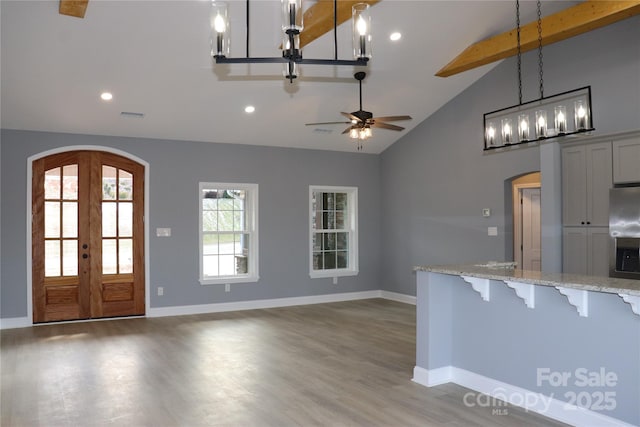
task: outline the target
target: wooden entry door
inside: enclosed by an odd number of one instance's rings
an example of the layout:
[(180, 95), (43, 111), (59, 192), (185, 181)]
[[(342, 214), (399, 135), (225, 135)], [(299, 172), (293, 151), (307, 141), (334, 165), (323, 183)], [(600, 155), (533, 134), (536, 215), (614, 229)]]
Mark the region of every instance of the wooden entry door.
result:
[(144, 166), (124, 157), (101, 151), (74, 151), (51, 155), (33, 162), (32, 187), (32, 272), (33, 323), (145, 314), (144, 295)]

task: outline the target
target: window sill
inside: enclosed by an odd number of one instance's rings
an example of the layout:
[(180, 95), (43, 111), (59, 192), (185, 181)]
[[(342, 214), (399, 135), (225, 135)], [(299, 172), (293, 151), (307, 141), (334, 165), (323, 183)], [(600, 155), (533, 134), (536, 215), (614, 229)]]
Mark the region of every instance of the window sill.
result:
[(357, 270), (347, 270), (345, 269), (339, 270), (329, 270), (313, 271), (309, 273), (310, 278), (330, 278), (337, 277), (354, 276), (358, 275), (359, 271)]
[(217, 285), (221, 284), (244, 283), (250, 283), (259, 281), (259, 276), (229, 276), (227, 277), (223, 277), (212, 279), (199, 279), (200, 285)]

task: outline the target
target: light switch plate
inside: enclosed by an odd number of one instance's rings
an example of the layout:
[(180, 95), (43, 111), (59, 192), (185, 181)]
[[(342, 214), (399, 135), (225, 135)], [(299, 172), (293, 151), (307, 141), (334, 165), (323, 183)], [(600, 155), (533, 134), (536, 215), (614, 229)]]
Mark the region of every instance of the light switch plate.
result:
[(488, 236), (496, 236), (498, 235), (498, 231), (497, 227), (488, 227)]
[(170, 237), (171, 235), (171, 228), (156, 228), (156, 236), (159, 237)]
[(491, 212), (490, 208), (484, 208), (482, 211), (483, 218), (484, 217), (490, 217), (491, 213)]

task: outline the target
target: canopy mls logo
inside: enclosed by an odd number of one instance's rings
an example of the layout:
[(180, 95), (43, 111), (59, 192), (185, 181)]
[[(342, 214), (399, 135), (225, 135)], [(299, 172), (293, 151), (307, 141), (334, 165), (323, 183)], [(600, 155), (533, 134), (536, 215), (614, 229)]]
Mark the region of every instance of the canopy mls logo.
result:
[[(575, 410), (582, 408), (594, 411), (612, 411), (617, 407), (616, 391), (612, 390), (618, 383), (618, 375), (602, 367), (597, 370), (590, 370), (586, 368), (578, 368), (572, 371), (554, 371), (549, 368), (537, 368), (536, 375), (536, 387), (572, 388), (564, 392), (557, 394), (557, 399), (564, 402), (563, 409), (568, 410)], [(492, 415), (509, 415), (508, 406), (509, 404), (521, 407), (527, 411), (536, 407), (535, 411), (543, 414), (548, 412), (553, 401), (556, 397), (556, 393), (545, 394), (523, 391), (510, 391), (501, 387), (494, 389), (488, 394), (469, 392), (463, 396), (463, 404), (468, 407), (477, 407), (492, 408)]]
[[(604, 367), (600, 367), (598, 371), (591, 371), (586, 368), (578, 368), (573, 371), (553, 371), (549, 368), (537, 368), (536, 385), (540, 387), (547, 385), (551, 387), (573, 387), (573, 390), (569, 390), (563, 393), (565, 404), (564, 409), (574, 410), (578, 408), (583, 408), (595, 411), (612, 411), (617, 407), (616, 392), (608, 389), (616, 387), (618, 382), (618, 375), (612, 371), (607, 371)], [(575, 390), (575, 388), (598, 388), (598, 390)]]

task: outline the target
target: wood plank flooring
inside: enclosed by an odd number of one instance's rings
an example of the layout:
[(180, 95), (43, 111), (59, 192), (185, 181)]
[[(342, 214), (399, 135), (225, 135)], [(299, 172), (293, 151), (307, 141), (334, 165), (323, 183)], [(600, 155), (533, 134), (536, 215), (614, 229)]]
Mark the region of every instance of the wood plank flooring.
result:
[[(562, 424), (512, 406), (468, 408), (462, 398), (470, 390), (451, 384), (427, 388), (411, 382), (415, 358), (415, 306), (381, 299), (271, 309), (166, 318), (146, 318), (50, 325), (1, 331), (1, 426), (453, 426), (549, 426)], [(501, 408), (503, 416), (492, 412)]]

